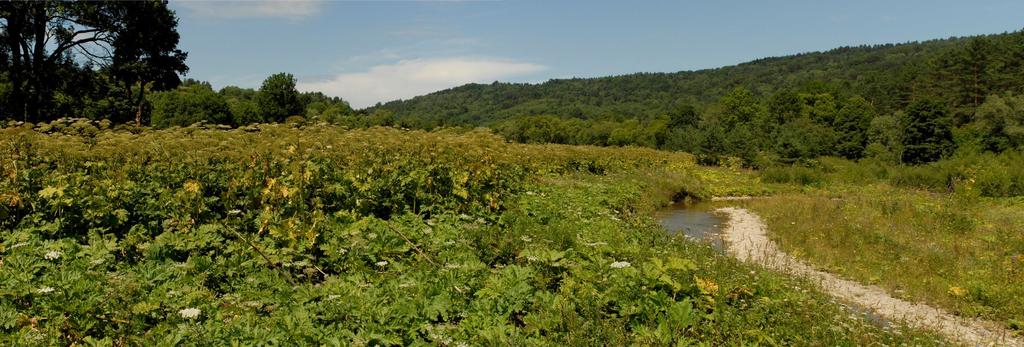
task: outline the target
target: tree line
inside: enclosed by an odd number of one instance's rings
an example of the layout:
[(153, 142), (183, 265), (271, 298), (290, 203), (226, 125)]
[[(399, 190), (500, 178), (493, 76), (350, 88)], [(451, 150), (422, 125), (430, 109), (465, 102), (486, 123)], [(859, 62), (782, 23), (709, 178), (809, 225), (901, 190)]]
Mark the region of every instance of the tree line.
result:
[(199, 122), (234, 125), (309, 120), (359, 127), (379, 125), (424, 129), (458, 126), (488, 126), (512, 141), (620, 146), (633, 145), (692, 152), (707, 164), (737, 159), (750, 166), (798, 162), (822, 156), (840, 156), (851, 159), (876, 158), (887, 162), (915, 164), (937, 160), (960, 150), (1001, 152), (1022, 147), (1024, 134), (1024, 32), (897, 44), (838, 48), (832, 51), (762, 59), (724, 68), (673, 73), (647, 73), (599, 78), (555, 80), (540, 84), (470, 84), (403, 101), (392, 102), (354, 111), (343, 99), (316, 92), (298, 93), (294, 76), (283, 72), (269, 76), (258, 89), (230, 86), (215, 90), (208, 82), (180, 78), (187, 70), (186, 53), (178, 49), (177, 18), (164, 1), (126, 2), (0, 2), (0, 119), (41, 122), (69, 116), (159, 127), (184, 126)]
[(891, 45), (847, 47), (825, 52), (764, 59), (719, 69), (663, 74), (642, 74), (586, 79), (553, 80), (539, 85), (498, 83), (466, 85), (407, 100), (387, 103), (368, 109), (372, 112), (386, 112), (401, 126), (429, 128), (438, 126), (477, 125), (489, 126), (513, 141), (601, 145), (636, 145), (696, 153), (707, 164), (735, 158), (752, 167), (799, 162), (823, 156), (839, 156), (851, 159), (874, 158), (893, 163), (921, 164), (950, 156), (956, 151), (997, 152), (1021, 148), (1024, 120), (1021, 105), (1024, 100), (1024, 32)]
[(0, 66), (3, 72), (0, 76), (0, 117), (35, 122), (73, 115), (124, 122), (133, 121), (140, 124), (145, 111), (147, 91), (174, 88), (180, 83), (179, 75), (188, 71), (185, 61), (188, 54), (178, 49), (177, 18), (164, 1), (111, 2), (51, 1), (0, 2)]
[(967, 123), (957, 126), (950, 108), (944, 102), (931, 98), (914, 100), (905, 109), (883, 114), (868, 100), (858, 95), (841, 100), (828, 93), (802, 93), (783, 91), (761, 99), (740, 86), (702, 109), (689, 105), (683, 105), (666, 115), (649, 119), (605, 120), (587, 120), (546, 115), (514, 117), (495, 124), (495, 130), (510, 140), (529, 143), (558, 143), (584, 145), (636, 145), (694, 153), (705, 163), (714, 165), (734, 157), (751, 166), (764, 167), (780, 163), (800, 163), (823, 156), (838, 156), (853, 160), (871, 158), (891, 163), (919, 164), (935, 161), (953, 154), (956, 149), (999, 152), (1024, 147), (1024, 95), (994, 94), (986, 98)]

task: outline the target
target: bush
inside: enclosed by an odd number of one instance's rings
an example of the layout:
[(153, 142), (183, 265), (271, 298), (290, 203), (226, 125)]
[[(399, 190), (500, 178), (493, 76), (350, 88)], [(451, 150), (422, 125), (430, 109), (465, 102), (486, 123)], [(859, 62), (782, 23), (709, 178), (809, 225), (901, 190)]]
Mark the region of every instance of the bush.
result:
[(231, 109), (223, 96), (213, 91), (211, 86), (207, 83), (184, 84), (176, 89), (152, 94), (148, 99), (152, 105), (151, 124), (156, 127), (163, 128), (174, 126), (187, 126), (195, 123), (204, 122), (219, 124), (228, 124), (232, 123)]
[(766, 169), (761, 172), (761, 179), (766, 182), (771, 183), (790, 183), (802, 185), (810, 185), (823, 182), (825, 177), (824, 170), (799, 166), (779, 166)]

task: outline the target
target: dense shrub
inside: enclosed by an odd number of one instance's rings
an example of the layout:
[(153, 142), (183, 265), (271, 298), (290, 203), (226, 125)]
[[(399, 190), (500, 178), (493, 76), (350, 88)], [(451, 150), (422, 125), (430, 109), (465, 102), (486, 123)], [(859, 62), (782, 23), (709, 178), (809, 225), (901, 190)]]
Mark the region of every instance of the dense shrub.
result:
[(818, 168), (811, 168), (800, 166), (778, 166), (765, 169), (760, 172), (762, 180), (769, 183), (790, 183), (804, 185), (808, 185), (820, 183), (825, 179), (825, 175), (822, 169)]

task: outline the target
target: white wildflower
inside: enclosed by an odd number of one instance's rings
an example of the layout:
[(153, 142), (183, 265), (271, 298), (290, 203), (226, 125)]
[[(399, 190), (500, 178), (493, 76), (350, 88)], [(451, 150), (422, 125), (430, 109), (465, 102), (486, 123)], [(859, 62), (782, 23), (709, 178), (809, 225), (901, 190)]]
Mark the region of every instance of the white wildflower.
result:
[(622, 261), (616, 261), (618, 262), (613, 262), (610, 266), (611, 268), (618, 269), (630, 267), (632, 265), (628, 262)]
[(61, 252), (57, 251), (50, 251), (45, 254), (44, 255), (44, 259), (49, 260), (56, 260), (60, 258), (62, 254)]
[(452, 240), (449, 240), (444, 242), (445, 245), (454, 245), (456, 242)]
[(227, 212), (229, 216), (230, 215), (236, 215), (241, 214), (242, 211), (238, 209), (232, 209)]
[(520, 239), (524, 242), (531, 242), (532, 240), (532, 238), (528, 236), (524, 235), (523, 237), (522, 235)]
[(340, 295), (329, 295), (328, 297), (327, 295), (327, 300), (333, 300), (337, 299), (341, 297)]
[(201, 312), (199, 309), (195, 308), (184, 308), (186, 309), (179, 310), (179, 313), (182, 318), (187, 319), (193, 319), (197, 318), (200, 314)]
[(457, 264), (447, 263), (445, 266), (445, 268), (450, 269), (458, 269), (462, 267), (461, 264)]
[(526, 257), (527, 260), (531, 262), (534, 262), (538, 260), (538, 258), (534, 256), (530, 256)]
[(389, 264), (388, 261), (383, 260), (375, 263), (375, 265), (380, 266), (378, 267), (383, 267)]
[(48, 287), (43, 287), (36, 290), (37, 293), (42, 294), (47, 294), (53, 292), (55, 289), (51, 287), (47, 286)]

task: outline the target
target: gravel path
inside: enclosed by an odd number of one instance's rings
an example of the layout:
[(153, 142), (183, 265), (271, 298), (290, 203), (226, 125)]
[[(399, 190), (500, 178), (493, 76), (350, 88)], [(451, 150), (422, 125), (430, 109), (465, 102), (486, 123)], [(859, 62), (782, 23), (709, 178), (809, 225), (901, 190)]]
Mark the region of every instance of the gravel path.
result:
[(729, 207), (716, 210), (729, 216), (727, 226), (723, 231), (723, 238), (728, 244), (728, 253), (741, 260), (759, 264), (769, 269), (804, 277), (819, 283), (824, 291), (841, 300), (873, 310), (878, 315), (888, 320), (905, 322), (909, 326), (937, 331), (951, 339), (967, 345), (980, 346), (1024, 346), (1024, 339), (1014, 337), (1006, 330), (992, 322), (955, 316), (940, 309), (923, 304), (905, 301), (891, 296), (878, 286), (868, 285), (840, 278), (835, 275), (815, 269), (780, 250), (767, 236), (765, 226), (758, 216), (744, 209)]

